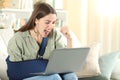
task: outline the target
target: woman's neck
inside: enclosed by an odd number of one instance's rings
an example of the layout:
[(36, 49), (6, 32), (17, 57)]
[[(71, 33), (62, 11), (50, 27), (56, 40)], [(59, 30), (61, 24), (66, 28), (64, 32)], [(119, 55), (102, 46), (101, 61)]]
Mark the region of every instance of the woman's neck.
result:
[(40, 33), (39, 33), (34, 29), (32, 29), (29, 31), (31, 36), (36, 40), (38, 44), (41, 44), (42, 40), (42, 35), (41, 37)]

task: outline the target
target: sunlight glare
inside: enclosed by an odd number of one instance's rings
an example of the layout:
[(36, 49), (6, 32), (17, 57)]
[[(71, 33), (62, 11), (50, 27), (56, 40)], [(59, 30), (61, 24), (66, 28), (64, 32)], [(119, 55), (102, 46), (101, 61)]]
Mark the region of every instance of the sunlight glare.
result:
[(98, 15), (100, 15), (107, 16), (105, 15), (112, 16), (120, 16), (120, 0), (97, 0), (97, 6), (96, 7)]

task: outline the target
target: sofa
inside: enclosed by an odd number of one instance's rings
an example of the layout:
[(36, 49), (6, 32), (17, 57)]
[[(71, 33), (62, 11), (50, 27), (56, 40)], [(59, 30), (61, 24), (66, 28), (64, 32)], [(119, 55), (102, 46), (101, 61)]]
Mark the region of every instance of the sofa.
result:
[[(120, 52), (118, 51), (114, 51), (105, 55), (99, 56), (100, 52), (100, 46), (99, 44), (95, 44), (91, 46), (90, 45), (91, 49), (90, 52), (88, 56), (81, 72), (76, 72), (76, 73), (79, 78), (79, 80), (111, 80), (109, 79), (114, 80), (120, 80), (120, 67), (119, 69), (120, 65), (120, 61), (119, 56)], [(8, 77), (6, 72), (7, 68), (6, 62), (5, 60), (8, 55), (7, 52), (7, 45), (9, 40), (14, 34), (14, 33), (13, 29), (0, 29), (0, 80), (8, 80)], [(76, 47), (82, 47), (79, 41), (75, 35), (76, 34), (72, 33), (72, 36), (74, 40), (73, 41), (73, 46)]]

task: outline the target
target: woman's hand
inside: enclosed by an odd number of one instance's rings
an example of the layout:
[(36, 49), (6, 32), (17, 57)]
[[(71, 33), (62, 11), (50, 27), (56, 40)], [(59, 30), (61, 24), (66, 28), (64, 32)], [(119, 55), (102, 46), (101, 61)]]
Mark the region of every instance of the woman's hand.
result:
[(60, 30), (63, 35), (67, 38), (67, 46), (68, 48), (72, 48), (72, 38), (70, 33), (70, 29), (69, 31), (68, 27), (65, 26), (60, 28), (62, 29)]

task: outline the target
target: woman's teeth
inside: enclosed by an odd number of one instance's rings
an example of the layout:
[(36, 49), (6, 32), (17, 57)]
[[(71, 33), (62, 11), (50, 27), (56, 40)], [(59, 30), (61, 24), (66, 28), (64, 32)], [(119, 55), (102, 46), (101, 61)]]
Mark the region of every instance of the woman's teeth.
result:
[(46, 35), (49, 31), (45, 30), (44, 31)]

